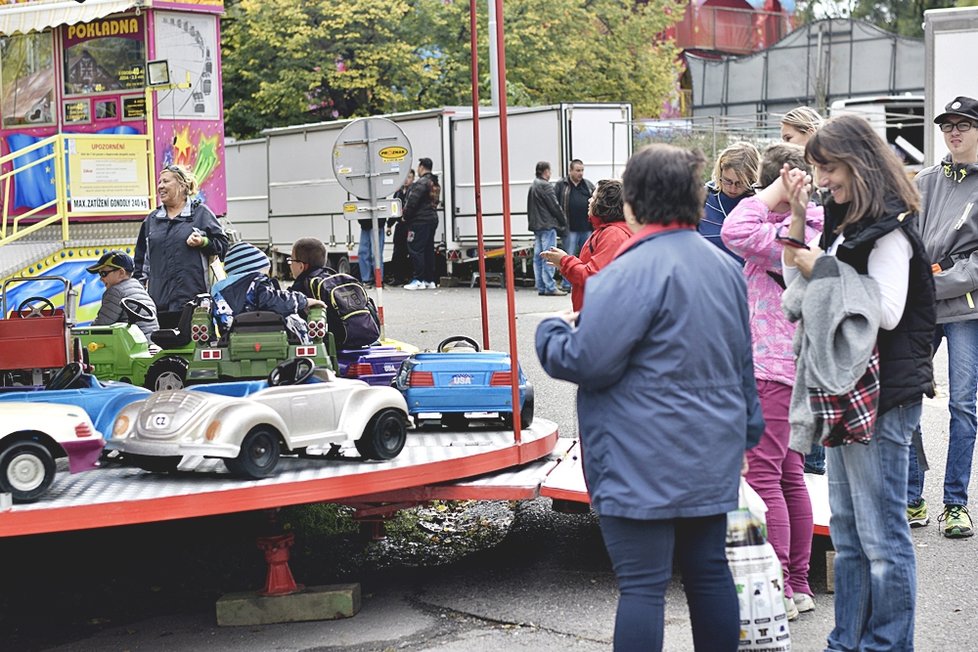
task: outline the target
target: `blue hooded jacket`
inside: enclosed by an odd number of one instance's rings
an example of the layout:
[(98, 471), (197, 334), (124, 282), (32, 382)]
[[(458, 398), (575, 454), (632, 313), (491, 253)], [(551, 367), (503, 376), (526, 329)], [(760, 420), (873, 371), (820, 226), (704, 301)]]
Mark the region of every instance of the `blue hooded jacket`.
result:
[(704, 215), (698, 227), (699, 232), (710, 242), (725, 252), (742, 266), (744, 265), (744, 260), (733, 253), (724, 245), (720, 236), (722, 224), (727, 216), (743, 199), (754, 193), (748, 192), (736, 198), (731, 198), (718, 189), (714, 182), (710, 181), (706, 185), (707, 196), (705, 204)]

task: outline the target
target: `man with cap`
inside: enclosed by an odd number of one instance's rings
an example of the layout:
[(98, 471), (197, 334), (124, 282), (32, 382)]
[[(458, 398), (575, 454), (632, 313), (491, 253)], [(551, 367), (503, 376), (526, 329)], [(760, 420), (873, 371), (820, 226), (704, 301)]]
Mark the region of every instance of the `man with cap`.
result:
[(315, 306), (326, 307), (322, 301), (310, 298), (297, 291), (280, 289), (277, 282), (267, 276), (270, 269), (270, 262), (267, 256), (255, 246), (246, 242), (238, 242), (230, 247), (224, 260), (224, 269), (228, 276), (214, 285), (212, 289), (212, 310), (221, 334), (227, 333), (231, 327), (234, 315), (243, 312), (263, 310), (279, 313), (285, 320), (286, 326), (301, 342), (308, 343), (306, 322), (299, 313)]
[(88, 272), (98, 275), (105, 287), (99, 311), (92, 325), (108, 325), (116, 323), (128, 323), (129, 319), (121, 305), (122, 298), (131, 298), (137, 300), (154, 309), (154, 317), (150, 320), (142, 320), (135, 322), (148, 339), (151, 333), (160, 329), (155, 315), (156, 306), (145, 289), (132, 275), (134, 268), (133, 258), (121, 251), (113, 250), (102, 255), (96, 264), (86, 268)]
[[(975, 532), (967, 508), (969, 483), (978, 426), (976, 415), (976, 392), (978, 388), (978, 100), (960, 95), (945, 106), (945, 111), (933, 120), (939, 126), (949, 153), (939, 164), (922, 170), (915, 180), (922, 197), (921, 210), (918, 222), (921, 236), (932, 265), (937, 303), (937, 331), (934, 350), (944, 338), (948, 347), (950, 428), (943, 492), (944, 510), (938, 518), (942, 535), (951, 538), (971, 537)], [(915, 438), (918, 445), (911, 447), (908, 482), (908, 519), (912, 527), (923, 527), (930, 521), (922, 495), (926, 461), (917, 455), (923, 451), (918, 427)]]

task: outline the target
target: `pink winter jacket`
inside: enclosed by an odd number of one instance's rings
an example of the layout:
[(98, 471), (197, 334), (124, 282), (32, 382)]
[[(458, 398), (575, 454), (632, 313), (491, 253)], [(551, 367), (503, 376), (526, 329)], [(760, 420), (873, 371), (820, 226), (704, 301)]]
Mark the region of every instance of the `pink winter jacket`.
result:
[[(783, 247), (776, 239), (779, 228), (786, 234), (790, 224), (790, 213), (771, 212), (764, 203), (755, 197), (748, 197), (739, 203), (722, 224), (721, 239), (728, 249), (745, 260), (744, 273), (746, 278), (751, 324), (755, 377), (760, 380), (770, 380), (793, 386), (795, 379), (795, 367), (792, 343), (795, 327), (783, 314), (781, 306), (782, 287), (766, 272), (782, 273), (781, 258)], [(810, 202), (807, 209), (805, 242), (810, 242), (823, 228), (823, 208)]]

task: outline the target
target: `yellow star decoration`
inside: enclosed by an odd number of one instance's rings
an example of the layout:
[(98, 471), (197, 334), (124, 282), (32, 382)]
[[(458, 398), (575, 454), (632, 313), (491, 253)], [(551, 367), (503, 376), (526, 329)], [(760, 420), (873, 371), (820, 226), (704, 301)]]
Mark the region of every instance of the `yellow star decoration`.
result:
[(189, 137), (189, 127), (185, 127), (175, 133), (173, 146), (174, 154), (174, 160), (182, 162), (189, 161), (192, 144)]

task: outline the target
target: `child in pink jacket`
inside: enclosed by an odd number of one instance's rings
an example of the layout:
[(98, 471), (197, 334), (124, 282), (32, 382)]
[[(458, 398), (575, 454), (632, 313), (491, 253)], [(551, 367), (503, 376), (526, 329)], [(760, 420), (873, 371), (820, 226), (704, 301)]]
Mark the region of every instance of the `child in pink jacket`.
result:
[[(763, 190), (739, 203), (723, 223), (720, 237), (730, 251), (744, 259), (750, 313), (755, 375), (766, 428), (757, 447), (747, 451), (749, 467), (746, 479), (768, 506), (767, 519), (768, 537), (779, 557), (784, 573), (786, 605), (790, 620), (800, 612), (814, 609), (808, 575), (813, 529), (811, 502), (804, 480), (804, 456), (788, 449), (790, 431), (788, 411), (795, 370), (792, 342), (795, 328), (782, 313), (781, 296), (784, 286), (781, 264), (783, 246), (777, 235), (786, 235), (792, 215), (780, 174), (783, 165), (810, 171), (801, 146), (779, 143), (766, 148), (763, 156), (760, 179)], [(807, 209), (806, 243), (822, 230), (823, 210), (811, 202)]]

